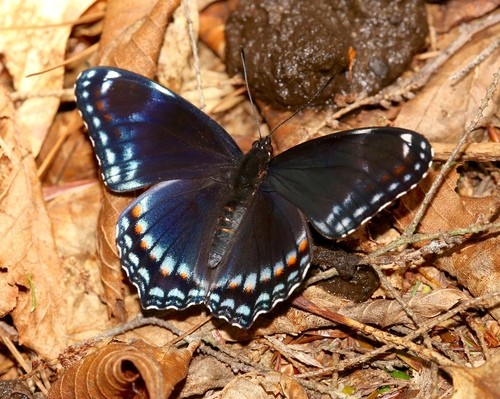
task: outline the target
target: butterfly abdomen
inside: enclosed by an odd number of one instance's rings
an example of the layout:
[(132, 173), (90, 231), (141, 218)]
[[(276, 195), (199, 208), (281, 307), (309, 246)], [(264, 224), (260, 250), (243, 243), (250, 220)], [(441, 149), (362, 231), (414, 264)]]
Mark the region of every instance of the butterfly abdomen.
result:
[(208, 260), (208, 267), (213, 268), (218, 266), (227, 252), (231, 247), (238, 229), (257, 190), (267, 169), (269, 161), (271, 157), (271, 148), (267, 137), (256, 142), (251, 150), (243, 156), (233, 177), (232, 190), (231, 197), (225, 204), (222, 209), (221, 215), (218, 219), (213, 235), (211, 248)]

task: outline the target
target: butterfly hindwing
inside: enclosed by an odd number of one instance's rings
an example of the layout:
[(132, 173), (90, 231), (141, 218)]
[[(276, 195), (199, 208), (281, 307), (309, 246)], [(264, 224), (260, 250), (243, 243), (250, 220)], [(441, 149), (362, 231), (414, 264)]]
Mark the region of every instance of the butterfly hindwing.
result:
[(206, 303), (213, 314), (243, 328), (248, 328), (259, 314), (268, 312), (279, 302), (288, 298), (292, 291), (298, 287), (304, 278), (311, 261), (311, 238), (305, 217), (295, 206), (276, 193), (261, 192), (256, 194), (248, 208), (245, 217), (233, 239), (231, 249), (216, 270)]
[(144, 77), (128, 71), (106, 67), (99, 67), (86, 70), (77, 79), (75, 91), (78, 106), (87, 125), (101, 168), (104, 181), (112, 191), (130, 191), (167, 180), (186, 178), (196, 178), (217, 175), (227, 175), (241, 155), (241, 151), (232, 138), (213, 120), (194, 106), (171, 91)]
[(208, 291), (212, 270), (206, 267), (211, 235), (226, 197), (227, 187), (211, 179), (184, 179), (160, 183), (137, 198), (120, 215), (117, 227), (117, 243), (120, 254), (121, 263), (133, 284), (137, 286), (141, 299), (142, 306), (146, 308), (163, 309), (167, 308), (182, 309), (191, 305), (204, 302)]
[(427, 174), (432, 158), (432, 149), (427, 140), (419, 134), (409, 130), (396, 128), (366, 128), (340, 132), (309, 141), (294, 147), (273, 158), (270, 163), (266, 182), (263, 186), (264, 190), (276, 191), (302, 210), (314, 227), (324, 236), (333, 239), (347, 235), (392, 201), (416, 185)]

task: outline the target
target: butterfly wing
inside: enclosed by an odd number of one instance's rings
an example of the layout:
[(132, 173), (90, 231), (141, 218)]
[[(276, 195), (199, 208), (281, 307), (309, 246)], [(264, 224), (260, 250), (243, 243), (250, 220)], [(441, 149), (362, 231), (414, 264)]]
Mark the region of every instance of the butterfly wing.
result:
[(216, 226), (220, 210), (227, 199), (227, 186), (211, 179), (184, 179), (160, 183), (140, 196), (122, 213), (117, 226), (117, 240), (122, 264), (129, 278), (138, 289), (143, 307), (147, 309), (182, 309), (195, 304), (205, 303), (214, 315), (242, 328), (249, 328), (259, 314), (270, 311), (278, 302), (285, 300), (303, 280), (311, 261), (310, 236), (306, 220), (298, 209), (276, 193), (256, 193), (223, 261), (215, 269), (207, 268), (207, 260), (210, 249), (210, 239)]
[(214, 315), (242, 328), (249, 328), (258, 315), (270, 311), (277, 303), (286, 299), (302, 282), (311, 261), (310, 234), (305, 217), (296, 207), (278, 194), (273, 192), (257, 192), (249, 206), (240, 226), (232, 241), (232, 247), (215, 271), (206, 304)]
[(121, 262), (130, 280), (138, 289), (143, 308), (151, 309), (183, 309), (191, 305), (204, 302), (207, 294), (212, 270), (207, 267), (207, 258), (210, 247), (210, 238), (223, 203), (226, 199), (226, 186), (211, 179), (192, 179), (173, 180), (161, 183), (148, 190), (131, 203), (121, 214), (117, 227), (117, 244), (119, 249)]
[(426, 174), (430, 166), (432, 158), (432, 149), (428, 141), (421, 135), (409, 130), (397, 128), (368, 128), (340, 132), (303, 143), (284, 152), (271, 160), (266, 181), (262, 189), (269, 191), (275, 191), (302, 210), (314, 227), (323, 235), (331, 239), (345, 236), (365, 222), (381, 209), (416, 185)]
[(104, 181), (112, 191), (130, 191), (167, 180), (183, 178), (197, 178), (217, 175), (225, 176), (234, 168), (234, 164), (241, 155), (241, 151), (231, 137), (213, 120), (194, 106), (171, 91), (140, 75), (124, 70), (107, 67), (99, 67), (86, 70), (77, 79), (75, 91), (78, 106), (87, 125), (101, 168)]

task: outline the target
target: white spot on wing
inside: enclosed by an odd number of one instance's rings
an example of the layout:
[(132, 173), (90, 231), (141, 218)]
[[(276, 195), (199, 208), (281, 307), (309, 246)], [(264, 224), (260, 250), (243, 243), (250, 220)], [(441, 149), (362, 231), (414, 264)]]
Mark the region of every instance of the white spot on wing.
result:
[(151, 296), (153, 296), (159, 298), (163, 298), (165, 293), (164, 294), (164, 290), (159, 287), (153, 287), (155, 288), (151, 288), (149, 292)]
[(232, 299), (225, 299), (220, 305), (220, 307), (226, 307), (232, 309), (234, 309), (235, 305), (235, 301)]
[(160, 271), (164, 274), (171, 275), (175, 267), (176, 263), (174, 259), (170, 256), (167, 256), (163, 261), (160, 267)]
[(400, 182), (395, 182), (391, 183), (388, 187), (388, 190), (392, 192), (393, 191), (397, 190), (400, 184), (398, 183)]
[(236, 309), (235, 313), (241, 315), (248, 317), (251, 313), (250, 308), (246, 305), (241, 305)]
[(141, 267), (137, 270), (137, 274), (139, 274), (146, 285), (150, 283), (150, 275), (147, 269), (143, 267)]
[(245, 280), (244, 286), (244, 290), (247, 290), (252, 291), (255, 289), (257, 280), (257, 274), (255, 273), (250, 273)]
[(168, 292), (167, 297), (171, 298), (175, 298), (179, 300), (180, 301), (184, 301), (185, 297), (185, 294), (179, 289), (176, 288), (172, 289)]

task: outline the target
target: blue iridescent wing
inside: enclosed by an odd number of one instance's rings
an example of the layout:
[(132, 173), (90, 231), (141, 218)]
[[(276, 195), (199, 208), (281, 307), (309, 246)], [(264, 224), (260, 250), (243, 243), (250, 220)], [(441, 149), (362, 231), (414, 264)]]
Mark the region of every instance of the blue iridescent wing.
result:
[(268, 312), (278, 303), (288, 298), (303, 280), (311, 261), (311, 240), (306, 218), (295, 206), (276, 193), (258, 192), (253, 198), (238, 231), (233, 238), (231, 249), (216, 270), (206, 303), (214, 315), (242, 328), (249, 328), (259, 314)]
[(421, 135), (409, 130), (397, 128), (367, 128), (340, 132), (303, 143), (284, 152), (271, 160), (266, 181), (262, 187), (263, 190), (277, 192), (296, 206), (306, 215), (312, 225), (324, 236), (332, 239), (342, 237), (350, 233), (395, 199), (402, 195), (417, 184), (426, 174), (430, 166), (432, 158), (432, 149), (428, 141)]
[(121, 215), (117, 228), (117, 240), (122, 264), (129, 278), (138, 289), (143, 307), (149, 309), (183, 309), (194, 304), (205, 303), (214, 315), (238, 327), (249, 328), (259, 314), (270, 311), (277, 303), (286, 299), (303, 280), (311, 261), (310, 236), (305, 218), (299, 210), (276, 193), (259, 193), (252, 199), (238, 231), (232, 238), (230, 249), (216, 268), (206, 267), (211, 242), (222, 207), (227, 201), (228, 187), (211, 179), (186, 179), (160, 183), (137, 198)]
[(241, 155), (241, 150), (223, 128), (196, 107), (169, 90), (144, 77), (128, 71), (107, 67), (99, 67), (86, 70), (77, 79), (75, 91), (78, 107), (87, 126), (100, 164), (105, 184), (113, 191), (130, 191), (167, 180), (182, 178), (196, 178), (219, 175), (225, 176), (234, 169), (234, 165)]

